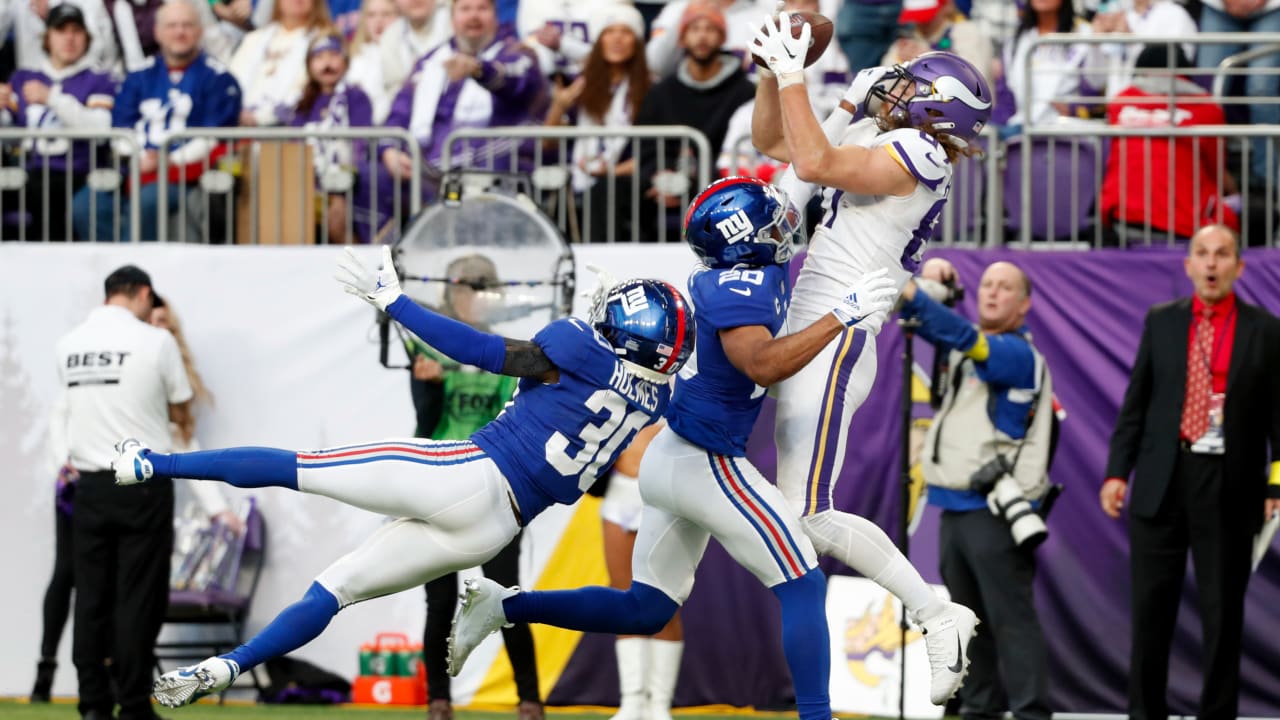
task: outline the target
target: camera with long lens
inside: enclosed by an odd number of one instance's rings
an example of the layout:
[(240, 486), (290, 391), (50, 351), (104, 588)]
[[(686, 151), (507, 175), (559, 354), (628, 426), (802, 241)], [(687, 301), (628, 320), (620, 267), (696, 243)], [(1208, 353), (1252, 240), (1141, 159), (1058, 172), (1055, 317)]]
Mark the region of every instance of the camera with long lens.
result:
[(994, 512), (1008, 524), (1015, 543), (1020, 547), (1030, 550), (1036, 548), (1047, 539), (1048, 533), (1044, 519), (1023, 495), (1021, 487), (1012, 475), (1013, 466), (1004, 455), (998, 453), (994, 458), (976, 471), (971, 477), (971, 489), (986, 496)]

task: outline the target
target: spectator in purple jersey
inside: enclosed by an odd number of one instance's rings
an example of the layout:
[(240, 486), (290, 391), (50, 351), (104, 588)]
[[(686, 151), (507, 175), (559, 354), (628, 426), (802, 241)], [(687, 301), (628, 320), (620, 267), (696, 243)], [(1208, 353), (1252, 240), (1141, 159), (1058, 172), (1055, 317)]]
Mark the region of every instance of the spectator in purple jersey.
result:
[[(108, 130), (117, 84), (105, 73), (92, 69), (93, 58), (87, 54), (91, 39), (81, 10), (74, 4), (66, 3), (54, 6), (49, 13), (42, 45), (44, 53), (37, 66), (18, 68), (7, 86), (0, 86), (0, 99), (3, 103), (0, 123), (36, 130), (66, 128)], [(23, 142), (24, 167), (28, 176), (24, 189), (5, 192), (0, 198), (6, 239), (24, 235), (28, 239), (69, 240), (71, 233), (67, 221), (71, 196), (82, 187), (94, 164), (92, 143), (58, 138), (42, 138)]]
[[(322, 192), (320, 210), (324, 216), (325, 237), (329, 243), (346, 243), (354, 239), (367, 242), (372, 238), (378, 225), (371, 222), (370, 185), (376, 164), (367, 142), (333, 138), (309, 138), (318, 189)], [(315, 37), (309, 45), (307, 64), (308, 80), (297, 106), (284, 110), (282, 124), (319, 130), (372, 126), (372, 105), (362, 88), (344, 81), (348, 66), (347, 48), (341, 34), (335, 30)]]
[[(430, 200), (435, 194), (435, 183), (444, 169), (441, 164), (446, 137), (458, 128), (540, 124), (545, 114), (547, 88), (532, 52), (508, 32), (500, 33), (493, 0), (457, 0), (452, 7), (453, 38), (429, 52), (416, 65), (414, 71), (395, 99), (385, 125), (408, 129), (418, 142), (427, 171), (423, 199)], [(510, 169), (514, 150), (520, 169), (532, 170), (532, 143), (515, 144), (512, 140), (474, 141), (458, 144), (453, 149), (451, 166)], [(408, 179), (414, 169), (409, 155), (392, 140), (381, 144), (385, 183), (389, 187)]]

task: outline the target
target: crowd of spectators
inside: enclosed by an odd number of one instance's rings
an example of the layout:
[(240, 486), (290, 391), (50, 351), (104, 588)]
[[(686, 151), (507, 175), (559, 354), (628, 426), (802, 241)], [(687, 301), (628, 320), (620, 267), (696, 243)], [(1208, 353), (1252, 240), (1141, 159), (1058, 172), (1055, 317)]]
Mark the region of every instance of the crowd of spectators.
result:
[[(445, 139), (455, 128), (536, 125), (616, 128), (662, 124), (688, 125), (706, 134), (721, 172), (766, 177), (778, 171), (747, 144), (752, 86), (758, 71), (747, 50), (753, 24), (775, 10), (773, 0), (672, 0), (666, 2), (531, 0), (288, 0), (31, 0), (6, 4), (0, 16), (10, 67), (0, 67), (0, 123), (28, 128), (132, 131), (141, 150), (142, 187), (130, 187), (120, 179), (123, 144), (108, 148), (53, 138), (9, 147), (6, 164), (23, 166), (29, 183), (1, 185), (3, 238), (104, 239), (127, 237), (130, 229), (122, 198), (142, 193), (142, 239), (160, 238), (154, 183), (158, 150), (167, 143), (171, 180), (184, 184), (221, 165), (239, 168), (240, 147), (206, 141), (169, 141), (172, 132), (194, 127), (402, 128), (417, 142), (422, 163), (416, 164), (402, 141), (312, 140), (317, 225), (328, 242), (372, 241), (407, 215), (409, 176), (420, 171), (423, 202), (434, 201), (444, 168)], [(1025, 127), (1081, 119), (1135, 128), (1134, 112), (1117, 110), (1123, 90), (1151, 84), (1134, 74), (1143, 45), (1131, 36), (1194, 36), (1198, 20), (1216, 30), (1264, 30), (1280, 21), (1280, 0), (1209, 2), (1186, 7), (1177, 0), (1106, 0), (1100, 5), (1069, 0), (1028, 0), (1011, 22), (987, 0), (789, 0), (788, 9), (821, 12), (835, 20), (837, 41), (807, 73), (811, 97), (820, 116), (836, 105), (855, 71), (867, 65), (905, 63), (927, 50), (951, 50), (969, 59), (995, 82), (999, 96), (994, 118), (1004, 139), (1019, 136)], [(640, 232), (649, 233), (691, 195), (689, 151), (590, 137), (562, 151), (528, 141), (474, 141), (452, 148), (450, 164), (529, 170), (537, 163), (564, 162), (584, 235), (594, 239), (630, 236), (631, 205), (642, 206)], [(1272, 186), (1270, 140), (1259, 138), (1244, 144), (1245, 159), (1226, 157), (1223, 172), (1201, 173), (1209, 157), (1173, 152), (1174, 163), (1194, 156), (1197, 168), (1148, 168), (1153, 182), (1165, 175), (1198, 177), (1197, 220), (1234, 223), (1234, 180), (1248, 167), (1253, 193)], [(1131, 217), (1114, 198), (1097, 208), (1103, 224), (1142, 224), (1186, 237), (1189, 219)], [(1111, 151), (1106, 172), (1108, 192), (1130, 193), (1128, 178), (1150, 153), (1132, 153), (1121, 168)], [(1178, 96), (1204, 89), (1191, 103), (1212, 106), (1212, 75), (1184, 66)], [(1204, 69), (1245, 48), (1187, 43), (1180, 52)], [(1033, 42), (1047, 33), (1124, 34), (1123, 41), (1044, 45)], [(1145, 116), (1144, 127), (1204, 124), (1213, 111)], [(1265, 121), (1280, 104), (1261, 103), (1242, 111), (1226, 106), (1222, 118)], [(1247, 78), (1248, 94), (1271, 97), (1280, 75), (1264, 73)], [(1264, 69), (1280, 62), (1277, 52), (1251, 61)], [(70, 195), (76, 195), (74, 230), (65, 219)], [(168, 209), (177, 213), (179, 192), (168, 192)], [(184, 5), (177, 25), (165, 5)], [(1200, 195), (1212, 199), (1214, 212), (1205, 216)]]

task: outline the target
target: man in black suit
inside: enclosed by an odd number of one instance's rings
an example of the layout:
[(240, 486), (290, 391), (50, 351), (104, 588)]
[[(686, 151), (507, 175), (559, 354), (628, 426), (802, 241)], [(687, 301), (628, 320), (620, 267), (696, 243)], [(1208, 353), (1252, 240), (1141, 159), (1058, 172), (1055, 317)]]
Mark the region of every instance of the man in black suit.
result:
[[(1198, 718), (1235, 718), (1237, 713), (1244, 594), (1249, 580), (1252, 538), (1265, 517), (1280, 511), (1280, 463), (1272, 463), (1268, 478), (1268, 444), (1273, 456), (1280, 452), (1280, 320), (1266, 311), (1238, 300), (1231, 288), (1244, 267), (1238, 235), (1223, 225), (1202, 227), (1192, 238), (1184, 266), (1194, 286), (1194, 296), (1154, 307), (1148, 313), (1130, 381), (1112, 437), (1101, 503), (1106, 514), (1118, 518), (1127, 498), (1130, 508), (1132, 606), (1133, 622), (1128, 714), (1135, 719), (1167, 718), (1168, 666), (1188, 547), (1191, 552), (1200, 596), (1204, 678)], [(1131, 492), (1127, 479), (1134, 474)]]

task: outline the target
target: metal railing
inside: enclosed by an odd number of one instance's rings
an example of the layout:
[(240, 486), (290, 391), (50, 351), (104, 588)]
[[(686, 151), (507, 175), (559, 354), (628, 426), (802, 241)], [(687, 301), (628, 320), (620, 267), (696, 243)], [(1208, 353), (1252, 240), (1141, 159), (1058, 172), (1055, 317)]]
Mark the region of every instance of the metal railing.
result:
[[(53, 158), (66, 157), (70, 163), (77, 151), (88, 151), (89, 170), (83, 174), (67, 172), (62, 182), (64, 214), (71, 214), (76, 193), (81, 187), (100, 188), (111, 193), (111, 203), (115, 211), (113, 221), (114, 234), (119, 235), (121, 223), (119, 208), (122, 201), (127, 205), (131, 240), (138, 240), (141, 214), (139, 201), (135, 192), (121, 198), (121, 171), (123, 166), (129, 187), (139, 187), (141, 175), (138, 161), (140, 149), (133, 132), (122, 129), (91, 130), (60, 128), (0, 128), (0, 144), (14, 164), (0, 168), (0, 205), (4, 211), (0, 221), (0, 240), (71, 240), (73, 236), (48, 238), (50, 200), (52, 171), (46, 161)], [(28, 195), (33, 186), (29, 181), (33, 173), (39, 173), (40, 180), (33, 185), (40, 193), (38, 208), (43, 217), (26, 219), (31, 208)], [(108, 152), (106, 141), (128, 149), (124, 157), (117, 155), (111, 163), (101, 162)], [(89, 191), (85, 196), (91, 216), (98, 212), (98, 193)], [(37, 225), (45, 230), (42, 238), (29, 238), (26, 233), (29, 225)], [(98, 240), (95, 224), (91, 224), (84, 240)], [(64, 216), (65, 225), (69, 232), (72, 224)], [(78, 142), (86, 142), (90, 145), (77, 147)]]
[[(631, 158), (641, 158), (644, 142), (656, 143), (656, 173), (674, 173), (676, 203), (673, 207), (656, 206), (653, 227), (657, 242), (680, 241), (679, 224), (692, 198), (711, 182), (714, 155), (705, 134), (694, 128), (685, 126), (640, 126), (625, 128), (596, 128), (522, 126), (501, 128), (466, 128), (455, 130), (446, 139), (441, 159), (441, 168), (494, 170), (500, 155), (513, 168), (525, 163), (537, 169), (533, 175), (533, 184), (543, 192), (538, 203), (567, 237), (574, 241), (591, 242), (614, 242), (618, 240), (619, 179), (626, 179), (628, 216), (622, 222), (631, 229), (629, 240), (633, 242), (651, 240), (641, 235), (648, 218), (642, 219), (642, 195), (648, 188), (633, 180), (640, 174), (618, 174), (614, 163), (606, 164), (603, 174), (595, 176), (590, 188), (581, 192), (574, 192), (571, 141), (622, 139), (626, 141)], [(487, 155), (485, 163), (459, 162), (455, 146), (474, 140), (510, 141), (508, 149)], [(678, 141), (674, 163), (670, 162), (666, 142)], [(603, 237), (593, 237), (590, 227), (602, 224)]]
[[(993, 126), (983, 132), (984, 157), (958, 160), (951, 192), (933, 239), (940, 244), (1063, 248), (1175, 244), (1187, 235), (1184, 215), (1188, 204), (1216, 203), (1202, 213), (1206, 221), (1236, 216), (1247, 243), (1272, 245), (1280, 239), (1280, 212), (1275, 177), (1259, 177), (1250, 172), (1255, 146), (1263, 149), (1268, 166), (1279, 166), (1280, 125), (1115, 128), (1097, 121), (1068, 126), (1031, 124), (1008, 143), (1001, 143)], [(285, 161), (265, 162), (268, 155), (313, 139), (366, 143), (359, 169), (372, 194), (378, 193), (377, 176), (384, 173), (373, 140), (388, 139), (402, 143), (417, 171), (406, 181), (408, 192), (396, 194), (387, 227), (397, 227), (422, 208), (423, 185), (431, 176), (416, 144), (403, 129), (379, 128), (315, 131), (283, 128), (189, 129), (172, 135), (178, 143), (194, 139), (259, 147), (262, 163), (254, 165), (254, 154), (241, 152), (238, 180), (228, 158), (200, 160), (201, 179), (170, 180), (170, 153), (159, 152), (156, 191), (161, 200), (155, 216), (161, 239), (173, 242), (283, 242), (291, 232), (303, 242), (351, 241), (355, 221), (348, 217), (345, 238), (330, 236), (323, 222), (324, 209), (339, 199), (354, 207), (355, 187), (332, 193), (321, 187), (297, 187), (298, 182), (311, 182), (302, 152), (288, 158), (299, 165), (290, 173), (280, 172)], [(690, 128), (645, 128), (602, 130), (527, 127), (460, 130), (449, 137), (449, 144), (490, 137), (535, 139), (529, 157), (544, 164), (532, 173), (535, 200), (568, 237), (584, 241), (652, 240), (679, 241), (679, 223), (692, 196), (712, 179), (712, 157), (705, 137)], [(7, 207), (25, 211), (21, 194), (68, 192), (64, 206), (71, 207), (71, 185), (35, 183), (42, 168), (30, 160), (53, 139), (111, 141), (130, 150), (112, 163), (95, 162), (97, 171), (114, 177), (113, 196), (103, 193), (97, 210), (113, 213), (115, 234), (127, 223), (129, 240), (138, 242), (142, 205), (119, 179), (126, 173), (128, 189), (140, 187), (139, 149), (132, 132), (1, 129), (0, 142), (10, 145), (10, 156), (30, 168), (0, 167), (0, 183)], [(638, 156), (642, 141), (677, 142), (670, 150), (688, 159), (690, 178), (671, 209), (660, 208), (653, 235), (640, 237), (640, 193), (647, 189), (632, 181), (628, 190), (617, 182), (631, 177), (611, 166), (593, 180), (595, 192), (574, 192), (569, 141), (584, 138), (620, 139)], [(239, 190), (238, 207), (224, 209), (222, 229), (194, 205), (219, 195), (230, 203)], [(580, 231), (594, 216), (609, 222), (610, 231), (595, 236)], [(630, 199), (631, 234), (621, 237), (619, 211)], [(1140, 199), (1125, 212), (1114, 211), (1117, 188), (1119, 196)], [(0, 239), (30, 238), (19, 225), (14, 232), (0, 226)], [(1103, 189), (1110, 176), (1112, 203), (1104, 218)], [(274, 199), (245, 189), (250, 184), (274, 188)], [(663, 147), (656, 168), (671, 169)], [(1138, 214), (1141, 201), (1161, 209)], [(320, 229), (309, 236), (296, 235), (303, 227)], [(744, 153), (742, 138), (735, 143), (735, 153)]]
[[(1024, 142), (1046, 141), (1051, 151), (1042, 156), (1025, 150), (1018, 159), (1021, 174), (1016, 241), (1026, 248), (1035, 240), (1064, 240), (1096, 246), (1114, 244), (1119, 246), (1173, 244), (1186, 239), (1188, 232), (1178, 230), (1178, 218), (1186, 215), (1188, 203), (1200, 204), (1202, 197), (1216, 198), (1220, 207), (1192, 208), (1202, 222), (1221, 222), (1236, 214), (1245, 243), (1270, 246), (1277, 242), (1277, 210), (1275, 178), (1254, 179), (1249, 171), (1251, 142), (1237, 142), (1240, 152), (1237, 160), (1228, 152), (1230, 140), (1280, 139), (1280, 125), (1220, 126), (1197, 126), (1177, 128), (1126, 128), (1102, 125), (1088, 128), (1087, 136), (1077, 127), (1033, 126), (1024, 128)], [(1153, 205), (1158, 192), (1167, 214), (1163, 217), (1149, 210), (1141, 219), (1102, 217), (1103, 181), (1109, 173), (1124, 181), (1135, 175), (1142, 176), (1142, 187), (1122, 183), (1117, 194), (1122, 198), (1140, 198)], [(1055, 186), (1062, 179), (1055, 164), (1062, 157), (1053, 151), (1055, 144), (1066, 144), (1076, 165), (1067, 177), (1073, 181), (1070, 189)], [(1190, 166), (1178, 160), (1177, 143), (1206, 143), (1214, 158), (1201, 158), (1200, 149), (1183, 146), (1184, 156), (1190, 157)], [(1111, 148), (1114, 139), (1140, 139), (1140, 146), (1135, 152), (1121, 142), (1118, 151)], [(1040, 217), (1032, 217), (1037, 197), (1047, 198)], [(1166, 159), (1163, 168), (1154, 162), (1157, 146)], [(1218, 185), (1205, 188), (1202, 178), (1207, 174)], [(1268, 164), (1275, 166), (1274, 152), (1268, 150)], [(1088, 166), (1088, 177), (1075, 171)], [(1122, 230), (1114, 239), (1106, 231)], [(1232, 207), (1232, 198), (1237, 198), (1241, 208)], [(1064, 227), (1060, 214), (1069, 215)], [(1091, 188), (1086, 196), (1080, 188)]]
[[(1043, 46), (1078, 46), (1096, 47), (1112, 45), (1190, 45), (1198, 47), (1209, 45), (1236, 45), (1260, 47), (1234, 55), (1215, 68), (1184, 68), (1181, 73), (1194, 77), (1213, 76), (1213, 83), (1206, 86), (1206, 92), (1213, 88), (1213, 96), (1202, 102), (1230, 103), (1234, 102), (1280, 104), (1280, 96), (1229, 96), (1220, 92), (1231, 77), (1264, 74), (1280, 74), (1280, 68), (1245, 68), (1242, 64), (1275, 51), (1269, 46), (1280, 45), (1280, 33), (1200, 33), (1182, 36), (1170, 35), (1138, 35), (1126, 33), (1114, 33), (1087, 35), (1068, 33), (1052, 33), (1026, 40), (1030, 48), (1024, 60), (1022, 84), (1022, 98), (1031, 98), (1034, 79), (1038, 73), (1047, 72), (1058, 74), (1074, 72), (1082, 76), (1103, 74), (1107, 68), (1082, 66), (1073, 70), (1056, 67), (1036, 69), (1035, 64), (1036, 49)], [(1068, 103), (1099, 103), (1104, 99), (1095, 95), (1062, 95), (1054, 99)], [(1176, 69), (1171, 55), (1169, 71)]]
[[(413, 168), (423, 168), (420, 149), (407, 130), (394, 127), (354, 128), (188, 128), (171, 132), (170, 143), (198, 140), (231, 146), (232, 155), (212, 162), (207, 155), (201, 162), (199, 195), (193, 197), (185, 177), (175, 190), (167, 177), (171, 156), (166, 147), (160, 150), (159, 196), (166, 201), (170, 193), (177, 192), (177, 227), (167, 227), (174, 218), (165, 202), (160, 202), (157, 221), (167, 241), (263, 243), (266, 233), (271, 232), (270, 242), (282, 241), (286, 236), (309, 238), (311, 233), (299, 231), (318, 226), (318, 243), (329, 243), (337, 233), (326, 220), (340, 199), (346, 208), (345, 218), (337, 229), (349, 244), (355, 236), (362, 212), (368, 214), (363, 222), (370, 236), (360, 238), (368, 243), (396, 231), (422, 208), (422, 171), (413, 172), (409, 177), (407, 198), (397, 190), (399, 183), (392, 183), (391, 197), (380, 196), (379, 175), (383, 172), (379, 140), (396, 140), (410, 156)], [(346, 174), (347, 181), (330, 184), (311, 169), (318, 162), (312, 153), (285, 153), (286, 146), (304, 142), (313, 148), (324, 141), (348, 144), (349, 163), (327, 166)], [(231, 203), (237, 179), (258, 184), (240, 200), (238, 211), (248, 215), (236, 222)], [(216, 237), (209, 199), (214, 196), (223, 196), (222, 238)], [(201, 199), (206, 203), (194, 232), (189, 226), (194, 204)], [(284, 177), (312, 183), (310, 188), (283, 188)], [(281, 202), (276, 208), (262, 208), (263, 200), (275, 197)], [(297, 215), (285, 218), (285, 206)], [(305, 201), (314, 196), (315, 206)], [(270, 150), (262, 143), (274, 143)]]

